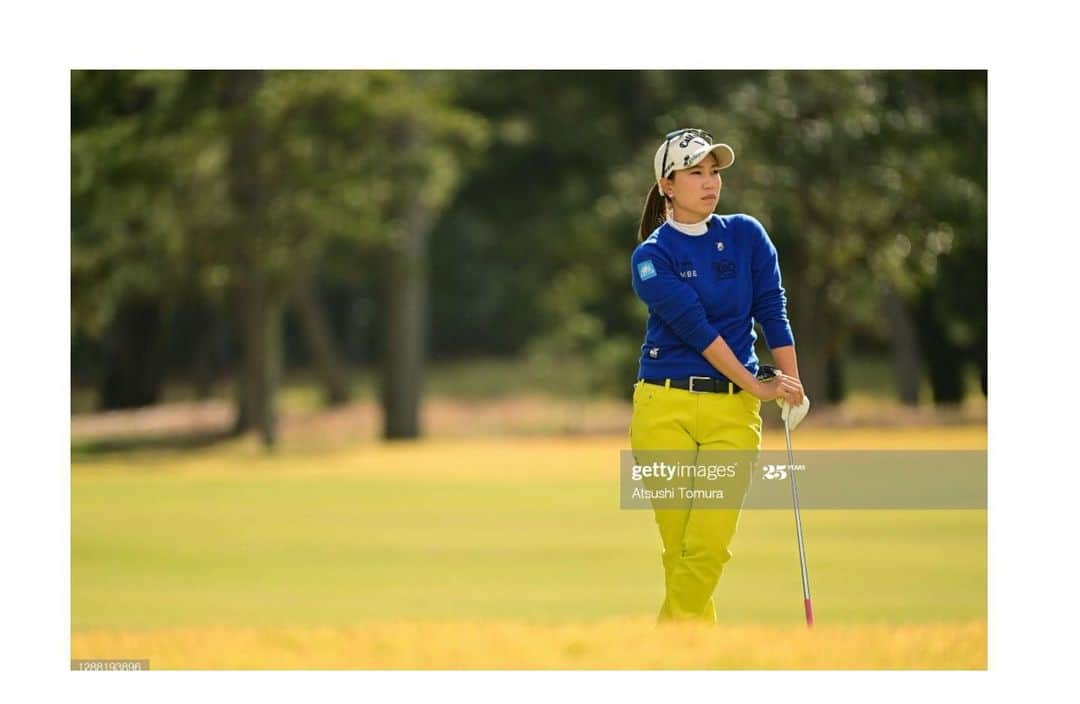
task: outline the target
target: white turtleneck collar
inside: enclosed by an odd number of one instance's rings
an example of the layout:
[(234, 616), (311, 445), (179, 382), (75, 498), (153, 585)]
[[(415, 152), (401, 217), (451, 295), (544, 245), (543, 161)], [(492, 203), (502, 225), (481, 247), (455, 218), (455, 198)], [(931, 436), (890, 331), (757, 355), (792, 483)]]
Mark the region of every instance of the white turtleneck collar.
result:
[(694, 223), (681, 223), (676, 221), (669, 215), (667, 219), (667, 223), (680, 232), (687, 235), (694, 236), (698, 236), (706, 234), (708, 230), (708, 223), (712, 216), (711, 214), (700, 222)]

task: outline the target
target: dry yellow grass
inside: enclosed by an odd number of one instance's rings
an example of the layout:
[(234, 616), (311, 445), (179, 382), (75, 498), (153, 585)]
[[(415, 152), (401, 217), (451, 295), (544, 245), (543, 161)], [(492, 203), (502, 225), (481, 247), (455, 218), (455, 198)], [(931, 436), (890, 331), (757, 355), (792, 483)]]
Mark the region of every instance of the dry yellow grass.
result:
[[(499, 477), (503, 479), (567, 476), (610, 476), (617, 471), (619, 452), (630, 448), (628, 435), (615, 435), (467, 438), (432, 438), (406, 443), (363, 443), (320, 451), (286, 449), (270, 457), (249, 441), (220, 447), (211, 453), (119, 455), (95, 460), (92, 471), (128, 471), (143, 474), (147, 468), (167, 468), (171, 474), (224, 476), (236, 472), (247, 474), (256, 470), (263, 476), (301, 473), (306, 476), (336, 474), (408, 477)], [(792, 436), (796, 450), (975, 450), (987, 448), (987, 432), (985, 424), (936, 427), (909, 426), (890, 428), (801, 428)], [(781, 450), (785, 448), (783, 431), (765, 430), (764, 450)], [(76, 466), (77, 471), (89, 470), (89, 466)]]
[(825, 625), (814, 628), (748, 625), (719, 627), (695, 624), (657, 625), (647, 618), (583, 624), (547, 625), (481, 622), (374, 624), (347, 629), (184, 629), (153, 631), (93, 631), (72, 633), (72, 658), (150, 659), (151, 669), (234, 670), (262, 669), (475, 670), (571, 670), (828, 669), (987, 669), (987, 632), (985, 622), (896, 626), (882, 625)]

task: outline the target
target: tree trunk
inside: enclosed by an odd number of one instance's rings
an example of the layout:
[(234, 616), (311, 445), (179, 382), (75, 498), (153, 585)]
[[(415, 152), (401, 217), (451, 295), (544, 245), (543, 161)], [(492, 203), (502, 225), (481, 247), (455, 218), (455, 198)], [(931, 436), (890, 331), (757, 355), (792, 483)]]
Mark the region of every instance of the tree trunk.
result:
[(212, 396), (214, 383), (218, 377), (220, 372), (222, 340), (223, 336), (221, 314), (217, 306), (201, 303), (198, 309), (206, 323), (198, 329), (194, 343), (194, 362), (192, 370), (192, 384), (195, 396), (199, 400), (207, 400)]
[(838, 335), (833, 335), (829, 341), (828, 350), (825, 366), (826, 383), (825, 394), (826, 401), (831, 404), (840, 404), (846, 396), (846, 382), (844, 372), (844, 362), (845, 346)]
[(347, 306), (346, 359), (354, 365), (366, 365), (370, 363), (373, 352), (369, 348), (377, 306), (376, 302), (365, 295), (357, 294), (352, 297)]
[[(231, 435), (240, 435), (248, 431), (254, 424), (253, 419), (249, 411), (248, 396), (246, 380), (246, 372), (247, 364), (242, 351), (239, 367), (234, 376), (233, 394), (234, 410), (234, 416)], [(241, 341), (242, 348), (244, 343)]]
[(983, 332), (977, 344), (976, 357), (976, 361), (979, 368), (980, 378), (980, 388), (985, 398), (988, 397), (988, 337), (986, 333), (986, 328), (984, 325)]
[(281, 375), (282, 342), (281, 338), (283, 313), (281, 305), (264, 297), (258, 321), (258, 328), (255, 332), (260, 335), (261, 352), (258, 356), (257, 364), (258, 388), (254, 401), (256, 429), (265, 448), (271, 449), (276, 446), (278, 435), (278, 419), (276, 401)]
[(917, 406), (919, 399), (921, 372), (921, 355), (916, 327), (904, 301), (894, 288), (889, 287), (883, 298), (883, 306), (892, 331), (894, 372), (898, 394), (902, 403), (909, 406)]
[(235, 281), (230, 293), (230, 302), (232, 318), (236, 323), (238, 351), (235, 360), (232, 373), (233, 385), (234, 417), (232, 431), (232, 435), (241, 435), (254, 427), (254, 420), (250, 410), (248, 399), (247, 376), (248, 378), (247, 339), (244, 333), (246, 317), (246, 296), (243, 288)]
[(333, 406), (344, 404), (350, 398), (348, 376), (336, 350), (328, 321), (311, 280), (305, 277), (298, 284), (293, 293), (292, 304), (303, 329), (312, 363), (314, 364), (324, 386), (324, 397), (327, 404)]
[(264, 446), (271, 449), (275, 446), (277, 438), (276, 392), (279, 384), (281, 357), (281, 307), (271, 300), (264, 281), (258, 275), (251, 277), (249, 285), (243, 293), (242, 343), (243, 353), (242, 392), (239, 400), (242, 408), (240, 415), (257, 431)]
[(264, 446), (273, 449), (277, 439), (275, 400), (280, 373), (281, 339), (281, 307), (272, 294), (261, 256), (261, 246), (267, 239), (267, 224), (264, 217), (267, 197), (259, 169), (259, 156), (262, 136), (256, 115), (250, 103), (262, 79), (261, 71), (231, 71), (227, 74), (222, 106), (230, 113), (231, 128), (228, 165), (230, 198), (236, 213), (236, 255), (232, 263), (238, 283), (238, 305), (241, 331), (242, 369), (238, 376), (237, 403), (234, 431), (241, 432), (251, 427), (256, 429)]
[(805, 391), (811, 399), (820, 398), (828, 402), (828, 365), (831, 328), (828, 322), (828, 314), (824, 304), (824, 295), (819, 291), (814, 291), (810, 286), (800, 283), (789, 298), (789, 314), (797, 348), (800, 377)]
[(964, 394), (964, 367), (961, 349), (952, 342), (944, 330), (944, 324), (933, 305), (933, 297), (937, 292), (923, 292), (915, 319), (920, 338), (928, 341), (923, 350), (928, 367), (933, 397), (936, 404), (962, 402)]
[(383, 302), (386, 307), (386, 325), (382, 348), (382, 379), (381, 398), (384, 415), (384, 438), (389, 439), (417, 438), (420, 434), (419, 415), (425, 369), (428, 285), (426, 259), (427, 239), (431, 225), (431, 213), (418, 203), (413, 208), (402, 229), (400, 238), (392, 245), (383, 281)]
[(161, 354), (161, 339), (162, 319), (161, 304), (154, 299), (142, 298), (125, 301), (120, 307), (105, 339), (103, 359), (104, 370), (99, 387), (102, 410), (128, 409), (152, 405), (158, 401), (164, 376)]
[[(799, 371), (804, 390), (811, 399), (818, 398), (828, 403), (830, 399), (829, 379), (830, 375), (829, 358), (833, 350), (834, 325), (827, 301), (824, 282), (811, 282), (806, 274), (808, 253), (804, 248), (796, 246), (782, 257), (783, 265), (804, 272), (796, 280), (793, 297), (789, 295), (789, 314), (798, 353)], [(828, 233), (831, 222), (830, 214), (822, 213), (815, 206), (809, 190), (804, 188), (799, 190), (798, 195), (807, 219), (805, 226), (807, 230)]]

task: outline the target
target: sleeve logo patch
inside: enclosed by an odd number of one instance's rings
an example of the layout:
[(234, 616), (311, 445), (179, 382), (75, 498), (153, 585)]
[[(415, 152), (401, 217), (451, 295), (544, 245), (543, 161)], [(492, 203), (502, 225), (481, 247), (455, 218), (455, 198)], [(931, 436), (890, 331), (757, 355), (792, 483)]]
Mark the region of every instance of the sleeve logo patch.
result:
[(646, 281), (658, 275), (651, 260), (644, 260), (637, 265), (638, 276), (641, 281)]

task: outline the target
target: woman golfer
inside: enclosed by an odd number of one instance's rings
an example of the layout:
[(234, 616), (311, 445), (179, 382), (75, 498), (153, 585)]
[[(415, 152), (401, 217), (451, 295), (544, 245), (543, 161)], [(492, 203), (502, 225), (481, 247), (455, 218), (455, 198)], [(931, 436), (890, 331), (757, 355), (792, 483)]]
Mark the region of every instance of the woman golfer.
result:
[[(777, 253), (762, 224), (748, 214), (714, 215), (721, 188), (720, 171), (734, 164), (734, 152), (727, 144), (714, 144), (710, 134), (698, 129), (680, 129), (665, 136), (654, 157), (655, 183), (647, 196), (632, 261), (632, 286), (649, 311), (635, 392), (630, 433), (635, 462), (645, 465), (657, 458), (678, 458), (669, 464), (695, 465), (711, 450), (760, 451), (762, 438), (761, 401), (778, 400), (792, 429), (804, 418), (810, 404), (800, 384), (792, 331), (788, 321)], [(716, 620), (712, 595), (727, 560), (745, 493), (749, 486), (749, 467), (744, 467), (739, 481), (729, 483), (721, 508), (703, 506), (699, 499), (660, 501), (650, 496), (663, 547), (666, 593), (658, 618)], [(755, 323), (760, 324), (779, 371), (771, 380), (758, 380)], [(710, 482), (692, 472), (675, 477), (657, 476), (644, 480), (650, 490), (703, 487)]]

